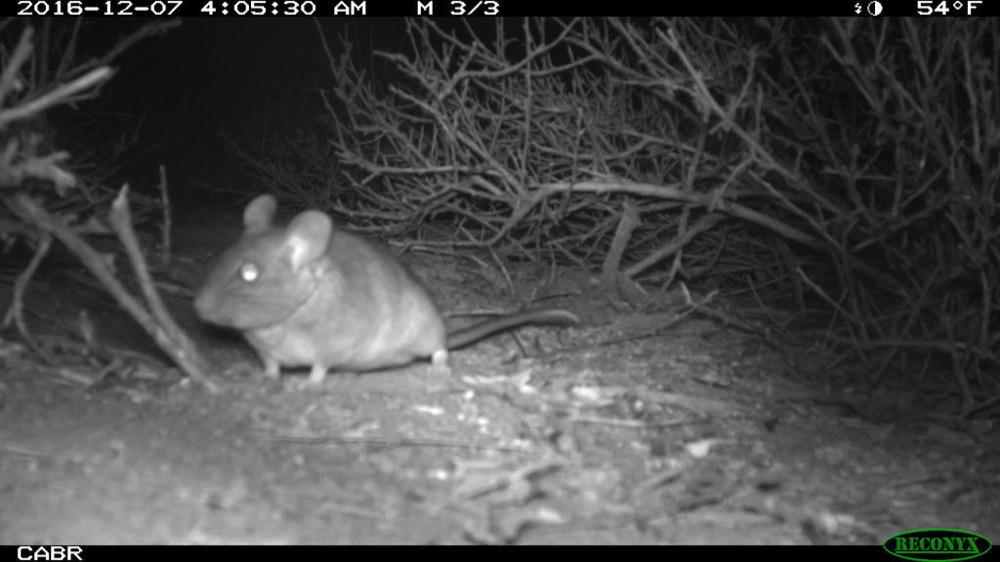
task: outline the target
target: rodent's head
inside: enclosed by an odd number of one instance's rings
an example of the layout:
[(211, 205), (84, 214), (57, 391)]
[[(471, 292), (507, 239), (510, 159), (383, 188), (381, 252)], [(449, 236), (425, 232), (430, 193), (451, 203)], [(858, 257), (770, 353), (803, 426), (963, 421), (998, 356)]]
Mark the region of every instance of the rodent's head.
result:
[(241, 330), (261, 328), (278, 325), (299, 309), (314, 293), (325, 270), (323, 257), (332, 229), (332, 222), (326, 214), (318, 211), (306, 211), (298, 215), (284, 228), (273, 226), (277, 204), (271, 195), (260, 195), (248, 205), (244, 213), (245, 230), (242, 239), (219, 258), (196, 295), (194, 305), (199, 318), (208, 322)]

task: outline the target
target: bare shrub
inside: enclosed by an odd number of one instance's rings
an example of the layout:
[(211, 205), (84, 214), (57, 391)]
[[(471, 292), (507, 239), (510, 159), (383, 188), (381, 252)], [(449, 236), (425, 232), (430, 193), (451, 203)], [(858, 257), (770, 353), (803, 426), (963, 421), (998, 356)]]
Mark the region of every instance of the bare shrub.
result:
[[(0, 44), (3, 71), (0, 75), (0, 203), (0, 238), (8, 246), (22, 241), (34, 250), (34, 256), (15, 279), (13, 298), (3, 318), (3, 328), (13, 324), (30, 347), (46, 357), (45, 349), (33, 339), (23, 318), (24, 297), (39, 266), (49, 252), (53, 238), (62, 243), (179, 366), (209, 389), (215, 388), (204, 376), (204, 364), (194, 347), (166, 312), (153, 283), (133, 229), (127, 186), (115, 191), (91, 177), (86, 182), (68, 169), (69, 153), (51, 147), (42, 131), (45, 112), (58, 105), (82, 101), (96, 96), (100, 86), (114, 74), (107, 63), (136, 41), (180, 24), (178, 20), (146, 24), (122, 39), (104, 56), (76, 65), (73, 58), (83, 19), (77, 19), (63, 41), (56, 39), (47, 19), (40, 48), (35, 43), (35, 29), (23, 20), (3, 20), (0, 29), (21, 27), (15, 46)], [(88, 239), (113, 233), (120, 239), (142, 292), (142, 300), (132, 295), (119, 278), (110, 255), (96, 249)], [(106, 220), (96, 213), (109, 208)], [(94, 345), (83, 333), (84, 346)]]
[(321, 198), (358, 228), (397, 238), (423, 250), (487, 246), (508, 260), (552, 260), (601, 267), (610, 289), (628, 282), (667, 288), (682, 280), (708, 282), (731, 293), (752, 292), (765, 305), (793, 306), (802, 315), (819, 310), (825, 317), (824, 340), (865, 368), (875, 383), (890, 369), (915, 375), (936, 357), (947, 358), (969, 411), (993, 400), (975, 400), (996, 391), (998, 264), (996, 206), (998, 171), (997, 23), (987, 19), (940, 22), (905, 20), (608, 20), (499, 20), (489, 32), (458, 23), (447, 29), (431, 20), (411, 20), (405, 29), (411, 45), (406, 53), (376, 53), (384, 68), (362, 72), (346, 40), (340, 53), (324, 42), (336, 88), (324, 94), (339, 166), (335, 181), (323, 181)]

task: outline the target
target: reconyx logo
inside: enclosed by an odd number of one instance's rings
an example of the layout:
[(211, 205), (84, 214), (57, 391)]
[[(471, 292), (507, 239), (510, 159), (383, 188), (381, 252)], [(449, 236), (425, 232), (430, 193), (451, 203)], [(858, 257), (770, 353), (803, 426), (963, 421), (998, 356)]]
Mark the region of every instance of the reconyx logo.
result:
[(913, 530), (900, 533), (888, 538), (883, 545), (889, 553), (903, 559), (924, 562), (951, 562), (975, 558), (988, 552), (992, 546), (989, 540), (982, 536), (971, 532), (953, 529), (932, 528)]

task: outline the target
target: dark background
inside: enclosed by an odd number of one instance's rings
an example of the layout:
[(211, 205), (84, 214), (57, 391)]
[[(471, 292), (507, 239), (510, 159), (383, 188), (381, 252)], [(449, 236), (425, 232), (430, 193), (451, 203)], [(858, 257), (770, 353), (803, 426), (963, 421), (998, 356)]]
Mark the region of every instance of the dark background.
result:
[[(111, 63), (117, 74), (101, 89), (99, 97), (53, 111), (50, 117), (59, 147), (69, 149), (74, 156), (91, 149), (101, 159), (102, 149), (139, 130), (134, 143), (115, 162), (114, 184), (127, 181), (139, 192), (151, 192), (157, 183), (159, 165), (166, 166), (173, 203), (179, 207), (201, 203), (217, 188), (238, 189), (247, 182), (223, 135), (230, 138), (252, 153), (268, 135), (296, 127), (306, 127), (325, 113), (319, 91), (333, 86), (333, 80), (317, 29), (317, 20), (303, 17), (246, 19), (193, 17), (183, 19), (181, 27), (139, 41)], [(373, 49), (399, 50), (405, 37), (402, 18), (325, 18), (318, 21), (335, 56), (342, 52), (341, 39), (347, 37), (354, 45), (354, 56), (371, 60)], [(123, 38), (149, 21), (132, 18), (88, 19), (79, 38), (80, 60), (101, 56)], [(72, 21), (68, 17), (54, 22), (54, 30), (65, 30)]]

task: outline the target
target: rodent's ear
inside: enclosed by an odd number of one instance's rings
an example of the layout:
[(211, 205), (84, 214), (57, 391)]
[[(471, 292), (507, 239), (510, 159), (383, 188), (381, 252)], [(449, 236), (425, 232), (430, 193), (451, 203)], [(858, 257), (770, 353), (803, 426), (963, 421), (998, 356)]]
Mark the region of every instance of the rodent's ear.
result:
[(309, 210), (301, 213), (290, 222), (286, 230), (287, 238), (287, 243), (290, 247), (291, 253), (292, 267), (296, 268), (319, 257), (325, 252), (332, 229), (332, 221), (329, 216), (322, 212), (314, 210)]
[(277, 211), (277, 203), (273, 196), (268, 194), (264, 194), (257, 197), (248, 204), (244, 212), (244, 224), (246, 232), (256, 232), (261, 231), (270, 227)]

